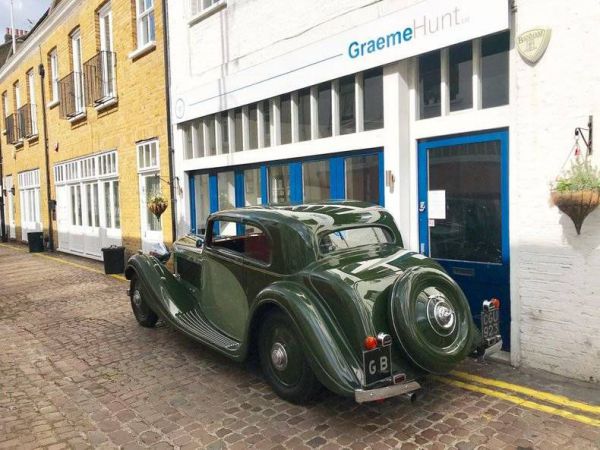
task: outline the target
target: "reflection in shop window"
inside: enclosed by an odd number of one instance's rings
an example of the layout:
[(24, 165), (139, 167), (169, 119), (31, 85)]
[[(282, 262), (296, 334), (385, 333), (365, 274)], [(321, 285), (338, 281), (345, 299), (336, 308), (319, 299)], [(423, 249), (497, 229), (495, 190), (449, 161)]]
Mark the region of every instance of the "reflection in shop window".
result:
[(383, 98), (383, 70), (381, 66), (364, 72), (363, 79), (363, 97), (364, 119), (364, 131), (382, 128), (384, 125)]
[(419, 104), (420, 118), (422, 119), (440, 116), (441, 112), (441, 92), (440, 51), (436, 50), (423, 55), (419, 56)]
[(112, 211), (112, 203), (111, 189), (110, 182), (104, 182), (104, 189), (105, 211), (105, 223), (107, 228), (112, 228), (112, 222), (113, 224), (112, 216), (113, 218)]
[(449, 52), (449, 66), (450, 88), (450, 111), (455, 111), (472, 108), (473, 104), (473, 81), (472, 42), (466, 42), (450, 47)]
[(350, 75), (340, 79), (339, 86), (340, 132), (342, 135), (356, 132), (355, 100), (355, 75)]
[(345, 162), (346, 184), (346, 199), (363, 201), (375, 204), (379, 204), (379, 160), (378, 155), (370, 155), (366, 156), (358, 156), (346, 158)]
[(218, 115), (218, 120), (220, 125), (221, 133), (220, 137), (221, 141), (221, 149), (222, 153), (229, 153), (229, 126), (228, 115), (226, 111)]
[(206, 153), (207, 156), (211, 156), (216, 154), (216, 146), (215, 123), (215, 116), (211, 115), (205, 119), (206, 131), (207, 134), (206, 139), (206, 146), (207, 144)]
[(302, 167), (303, 181), (303, 191), (304, 201), (315, 201), (326, 200), (330, 198), (330, 165), (329, 160), (323, 160), (319, 161), (312, 161), (303, 163)]
[(317, 93), (317, 101), (318, 109), (317, 113), (318, 121), (318, 138), (330, 137), (332, 134), (332, 86), (331, 81), (318, 86)]
[(281, 96), (280, 101), (280, 112), (281, 134), (281, 144), (287, 144), (291, 143), (292, 139), (292, 132), (291, 105), (291, 94), (286, 94)]
[(113, 195), (114, 209), (114, 213), (115, 223), (114, 228), (120, 229), (120, 212), (119, 189), (119, 182), (117, 181), (113, 181)]
[(240, 108), (235, 109), (233, 114), (234, 118), (234, 131), (235, 147), (235, 151), (238, 152), (243, 150), (243, 132), (242, 109)]
[(264, 147), (271, 147), (271, 118), (270, 101), (266, 100), (262, 102), (262, 107), (264, 127)]
[(248, 111), (249, 136), (249, 149), (254, 149), (258, 148), (258, 104), (253, 104), (249, 106)]
[(233, 171), (229, 171), (225, 172), (221, 172), (217, 175), (218, 181), (218, 204), (219, 210), (226, 210), (235, 208), (235, 179)]
[(203, 124), (201, 120), (195, 120), (192, 125), (193, 141), (193, 157), (197, 158), (205, 156), (204, 151), (204, 128)]
[(208, 174), (204, 174), (200, 175), (196, 175), (194, 181), (195, 195), (196, 227), (199, 234), (204, 234), (207, 219), (210, 211), (209, 188), (209, 178)]
[(289, 165), (281, 165), (279, 166), (273, 166), (268, 168), (269, 192), (269, 202), (275, 204), (286, 203), (290, 203), (290, 188)]
[(262, 203), (261, 191), (260, 178), (260, 169), (249, 169), (244, 171), (244, 188), (245, 206), (256, 206)]
[(100, 213), (99, 198), (98, 183), (94, 183), (92, 186), (92, 193), (94, 208), (94, 226), (99, 227), (100, 225)]
[(311, 139), (311, 116), (310, 112), (311, 106), (311, 97), (309, 88), (305, 88), (298, 92), (298, 118), (299, 132), (298, 136), (300, 141), (305, 141)]
[(481, 53), (482, 57), (481, 64), (482, 105), (483, 109), (508, 104), (509, 100), (509, 81), (508, 77), (509, 65), (509, 49), (510, 33), (508, 31), (494, 35), (485, 37), (481, 39)]
[(192, 127), (191, 123), (186, 123), (182, 128), (183, 132), (184, 148), (184, 159), (193, 159), (193, 150), (192, 133), (191, 129)]

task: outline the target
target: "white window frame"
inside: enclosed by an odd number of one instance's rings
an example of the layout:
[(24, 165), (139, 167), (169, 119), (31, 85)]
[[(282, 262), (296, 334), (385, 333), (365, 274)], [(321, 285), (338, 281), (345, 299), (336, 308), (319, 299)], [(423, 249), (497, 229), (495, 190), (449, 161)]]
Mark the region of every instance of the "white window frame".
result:
[(74, 83), (75, 87), (74, 91), (75, 99), (75, 111), (77, 115), (85, 114), (85, 108), (83, 74), (82, 47), (82, 42), (80, 29), (78, 28), (70, 34), (72, 57), (72, 70), (74, 73)]
[(18, 81), (16, 81), (13, 86), (14, 87), (15, 99), (16, 109), (18, 110), (21, 106), (20, 84), (20, 82)]
[(160, 169), (160, 160), (159, 143), (158, 139), (153, 139), (151, 140), (138, 142), (136, 146), (137, 150), (137, 155), (138, 173), (154, 172)]
[(42, 231), (40, 204), (40, 173), (39, 169), (35, 169), (19, 173), (18, 176), (19, 186), (20, 210), (22, 233), (22, 240), (27, 241), (27, 232), (38, 231)]
[(55, 47), (50, 53), (49, 58), (50, 66), (51, 88), (51, 104), (55, 104), (59, 102), (59, 88), (58, 57), (57, 50)]
[(188, 0), (189, 14), (190, 19), (189, 22), (189, 27), (204, 19), (210, 16), (224, 8), (227, 4), (226, 0)]
[[(155, 44), (156, 29), (153, 29), (151, 34), (150, 25), (150, 21), (149, 19), (150, 15), (154, 15), (155, 5), (154, 0), (151, 0), (153, 5), (141, 11), (141, 6), (145, 7), (145, 0), (136, 0), (136, 17), (137, 39), (137, 48), (141, 49)], [(147, 34), (147, 38), (144, 37), (144, 30)], [(154, 35), (154, 39), (150, 39), (152, 33)], [(154, 21), (154, 26), (156, 25)]]
[(100, 40), (100, 49), (102, 56), (102, 93), (105, 99), (116, 98), (115, 58), (113, 53), (114, 49), (113, 22), (113, 16), (110, 1), (100, 9), (98, 13)]
[(2, 106), (3, 110), (2, 113), (4, 118), (8, 117), (10, 115), (9, 113), (8, 96), (8, 92), (6, 91), (5, 90), (2, 94)]

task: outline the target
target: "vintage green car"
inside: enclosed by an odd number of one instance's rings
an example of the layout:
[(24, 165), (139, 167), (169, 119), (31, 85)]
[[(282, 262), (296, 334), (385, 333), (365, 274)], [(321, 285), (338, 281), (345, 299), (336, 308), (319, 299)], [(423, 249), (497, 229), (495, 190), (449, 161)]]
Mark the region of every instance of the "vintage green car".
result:
[(322, 385), (338, 394), (354, 397), (357, 402), (372, 401), (403, 394), (409, 395), (420, 388), (419, 380), (428, 373), (445, 374), (472, 352), (499, 348), (497, 305), (487, 302), (485, 313), (489, 325), (485, 340), (475, 324), (463, 292), (435, 261), (403, 248), (402, 238), (390, 213), (378, 206), (352, 201), (342, 201), (281, 207), (249, 207), (215, 213), (208, 218), (205, 236), (189, 235), (174, 243), (174, 274), (156, 256), (137, 254), (128, 261), (126, 276), (131, 282), (129, 293), (135, 317), (141, 326), (152, 327), (161, 318), (190, 337), (238, 361), (257, 352), (264, 375), (276, 393), (288, 401), (302, 403), (311, 398)]

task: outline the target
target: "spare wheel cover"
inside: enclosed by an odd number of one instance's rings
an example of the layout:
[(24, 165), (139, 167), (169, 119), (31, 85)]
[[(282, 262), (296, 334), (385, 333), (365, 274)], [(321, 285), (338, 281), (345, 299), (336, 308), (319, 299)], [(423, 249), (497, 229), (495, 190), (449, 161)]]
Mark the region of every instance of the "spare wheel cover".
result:
[(431, 267), (414, 267), (407, 270), (395, 283), (393, 287), (390, 308), (391, 325), (396, 338), (407, 355), (416, 365), (431, 373), (447, 373), (466, 357), (471, 350), (474, 333), (470, 309), (466, 297), (456, 282), (441, 270)]

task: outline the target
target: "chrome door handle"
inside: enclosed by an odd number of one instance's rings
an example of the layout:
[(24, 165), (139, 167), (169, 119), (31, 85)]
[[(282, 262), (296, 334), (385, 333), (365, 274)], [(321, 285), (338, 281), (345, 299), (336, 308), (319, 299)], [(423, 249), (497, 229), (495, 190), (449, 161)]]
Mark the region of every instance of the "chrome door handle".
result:
[(425, 211), (426, 209), (426, 203), (423, 201), (422, 200), (419, 204), (419, 212), (421, 213)]

